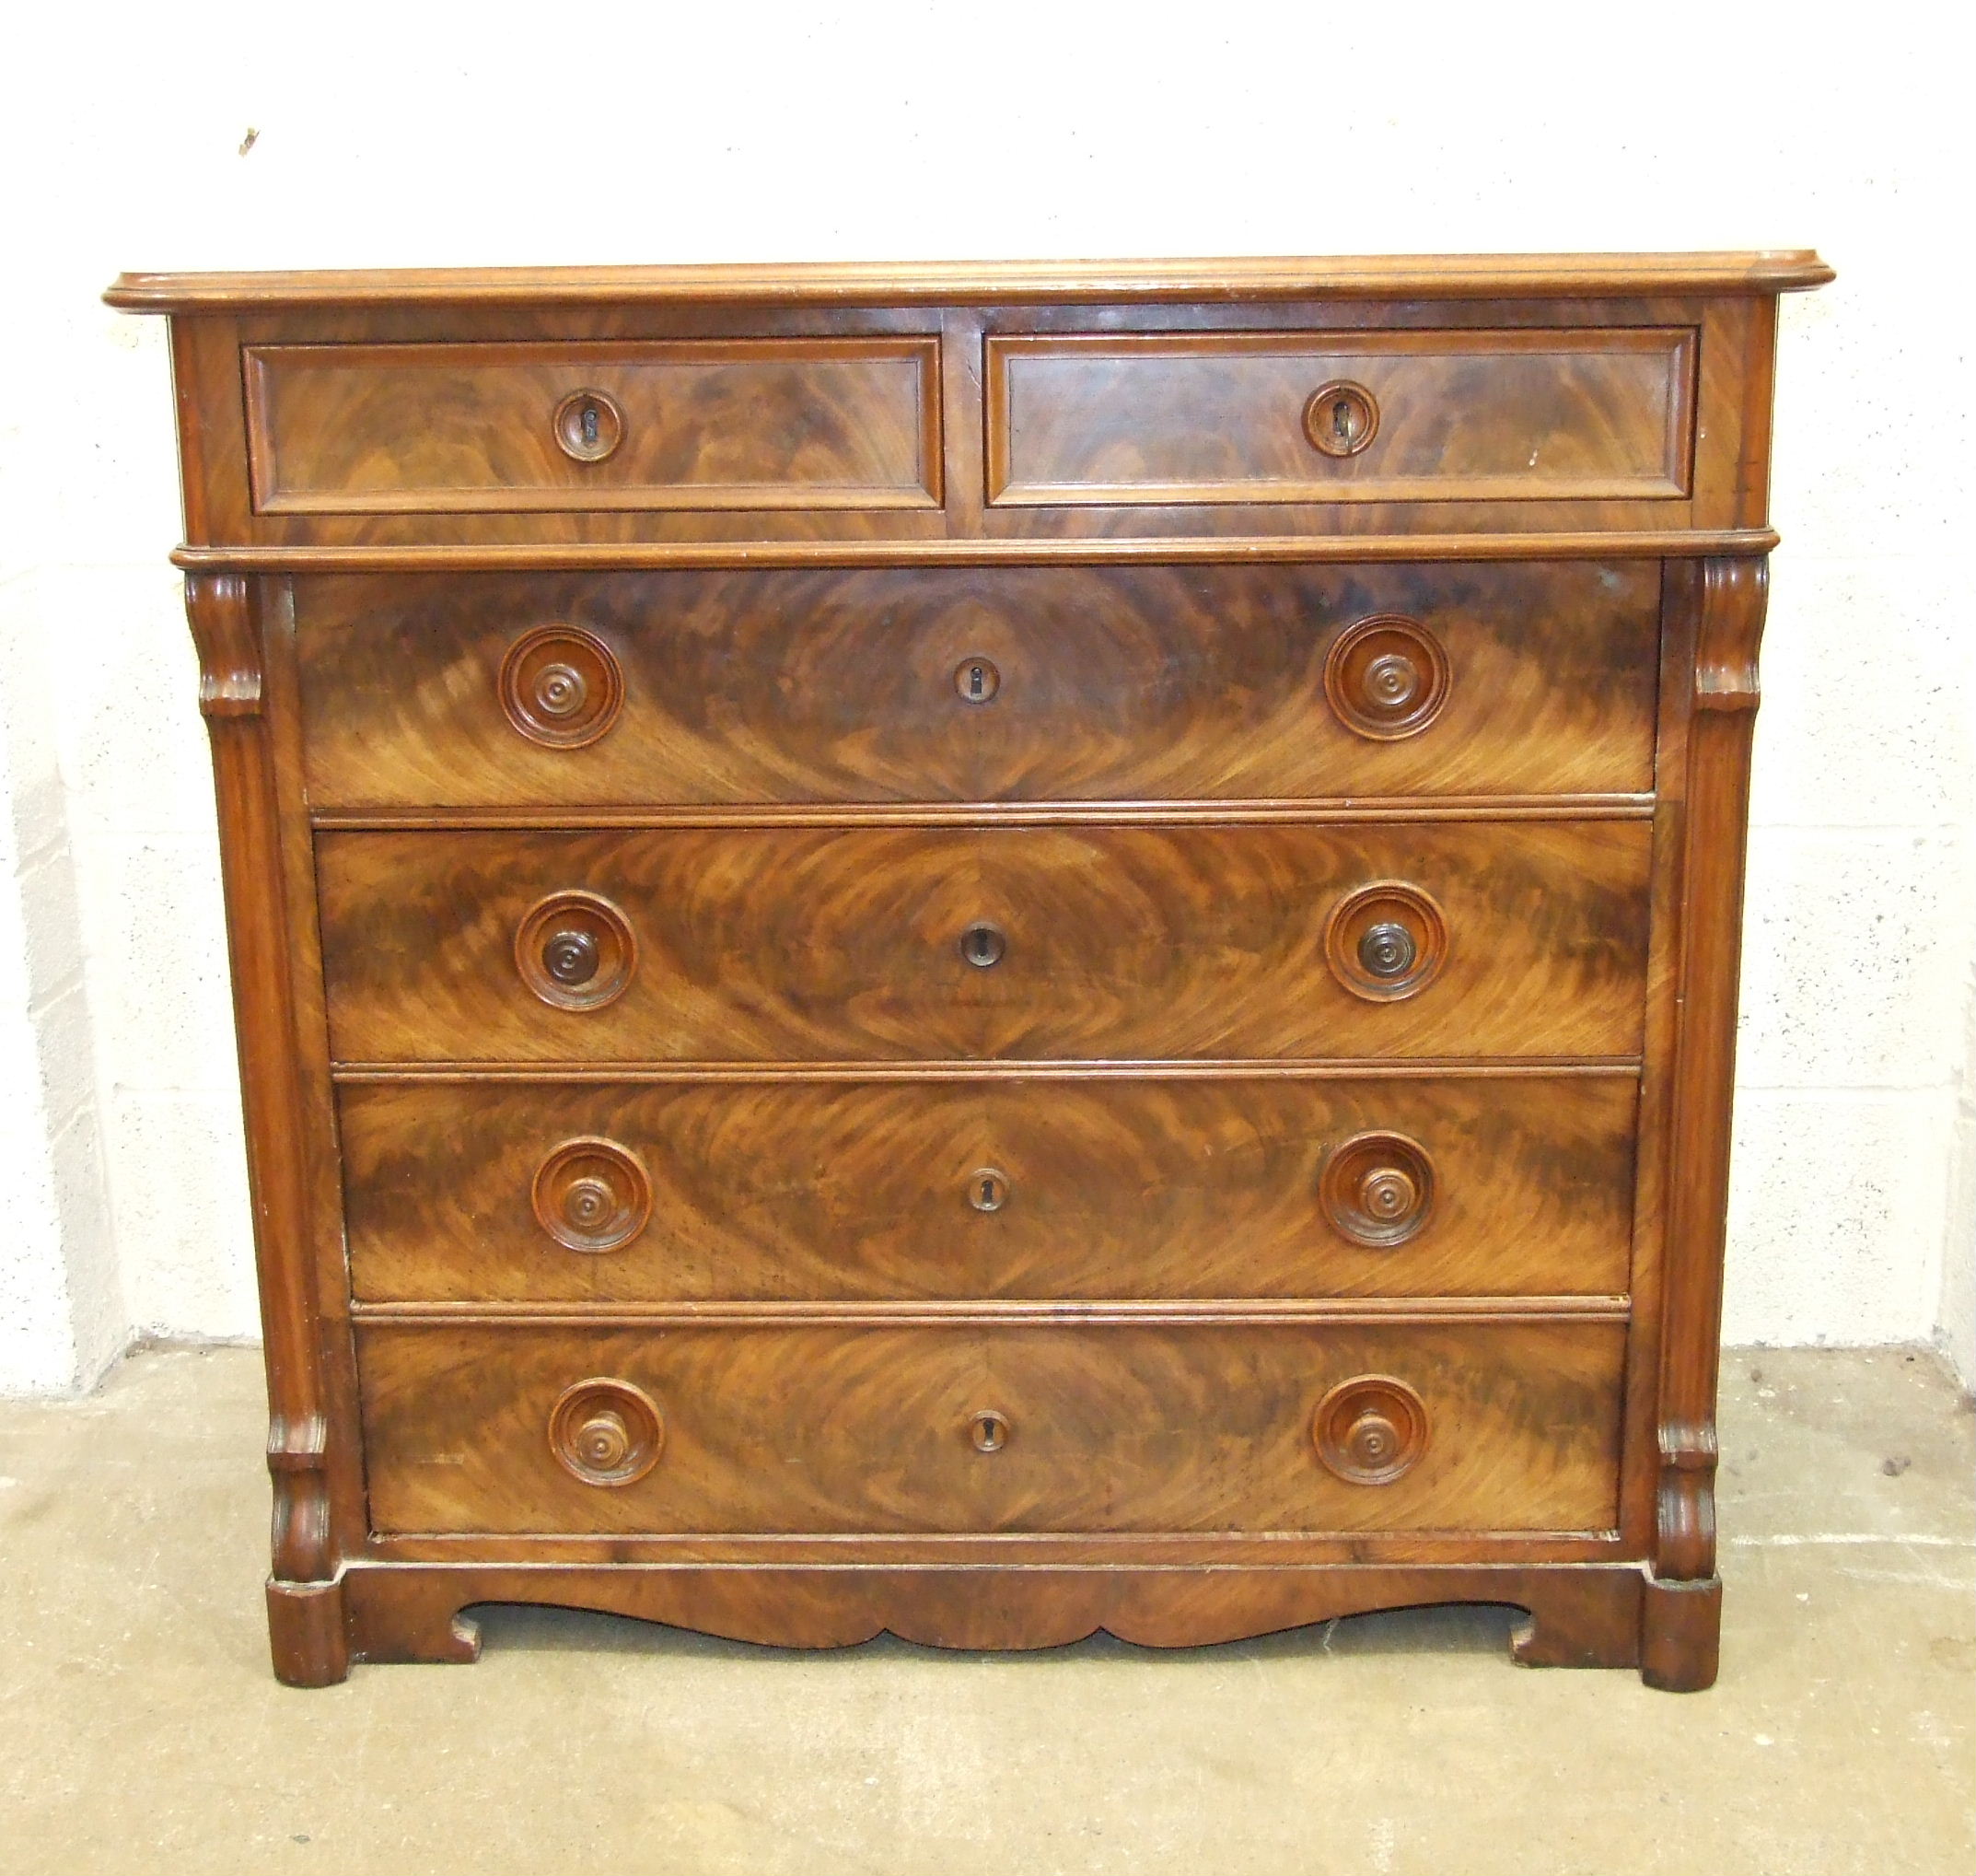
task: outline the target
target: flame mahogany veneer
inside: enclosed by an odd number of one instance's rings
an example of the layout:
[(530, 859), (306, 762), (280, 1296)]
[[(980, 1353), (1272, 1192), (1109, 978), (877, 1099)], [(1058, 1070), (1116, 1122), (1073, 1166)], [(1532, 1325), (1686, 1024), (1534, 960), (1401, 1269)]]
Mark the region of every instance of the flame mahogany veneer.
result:
[(826, 1647), (890, 1631), (957, 1648), (1040, 1648), (1093, 1632), (1179, 1646), (1439, 1600), (1515, 1604), (1521, 1661), (1636, 1667), (1657, 1687), (1704, 1687), (1716, 1671), (1714, 1412), (1748, 767), (1768, 550), (1766, 488), (1776, 296), (1831, 277), (1810, 253), (912, 267), (123, 276), (110, 303), (170, 315), (185, 501), (187, 597), (214, 749), (268, 1365), (275, 1516), (268, 1604), (276, 1673), (322, 1685), (359, 1660), (472, 1660), (471, 1604), (518, 1600), (621, 1612), (760, 1641)]

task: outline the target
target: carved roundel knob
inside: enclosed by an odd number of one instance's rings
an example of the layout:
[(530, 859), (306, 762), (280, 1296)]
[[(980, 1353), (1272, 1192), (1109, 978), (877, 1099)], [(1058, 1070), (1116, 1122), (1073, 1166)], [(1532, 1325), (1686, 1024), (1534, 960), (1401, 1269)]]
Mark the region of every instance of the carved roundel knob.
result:
[(1362, 385), (1349, 380), (1333, 380), (1315, 390), (1304, 408), (1303, 424), (1307, 437), (1322, 453), (1338, 459), (1360, 454), (1373, 440), (1379, 427), (1379, 408), (1371, 392)]
[(571, 393), (557, 405), (551, 426), (558, 447), (574, 460), (588, 465), (603, 461), (614, 454), (624, 437), (624, 424), (621, 409), (608, 394), (591, 388)]
[(583, 1137), (564, 1142), (545, 1158), (535, 1175), (531, 1192), (532, 1208), (539, 1224), (556, 1241), (571, 1251), (600, 1254), (617, 1250), (636, 1239), (649, 1222), (653, 1191), (645, 1167), (628, 1149), (605, 1138)]
[(583, 1484), (610, 1487), (626, 1486), (645, 1476), (657, 1462), (664, 1442), (664, 1423), (657, 1406), (645, 1392), (624, 1381), (598, 1378), (576, 1382), (561, 1394), (551, 1413), (548, 1431), (551, 1450), (564, 1468)]
[(1401, 881), (1382, 881), (1361, 888), (1343, 899), (1331, 914), (1326, 931), (1326, 960), (1338, 981), (1352, 994), (1372, 1001), (1398, 1000), (1416, 995), (1436, 977), (1448, 950), (1446, 920), (1435, 900), (1419, 889)]
[(1413, 1238), (1426, 1223), (1434, 1199), (1436, 1177), (1432, 1160), (1419, 1143), (1394, 1132), (1366, 1132), (1343, 1142), (1330, 1156), (1319, 1178), (1319, 1201), (1331, 1226), (1346, 1240), (1372, 1248), (1390, 1248)]
[(590, 892), (572, 891), (552, 894), (539, 902), (524, 917), (517, 930), (515, 948), (517, 968), (528, 987), (542, 1001), (557, 1008), (582, 1011), (604, 1007), (624, 993), (636, 967), (636, 942), (626, 915), (609, 900)]
[(1389, 1376), (1366, 1375), (1342, 1382), (1324, 1394), (1313, 1416), (1311, 1433), (1319, 1458), (1329, 1470), (1347, 1483), (1372, 1486), (1392, 1484), (1412, 1468), (1425, 1451), (1429, 1435), (1426, 1409), (1419, 1394), (1406, 1383)]
[(1398, 615), (1377, 615), (1359, 621), (1338, 636), (1327, 657), (1324, 678), (1327, 700), (1345, 728), (1369, 740), (1394, 740), (1412, 736), (1427, 728), (1446, 705), (1452, 679), (1448, 657), (1438, 637), (1416, 622)]
[(608, 732), (618, 717), (623, 699), (622, 671), (614, 654), (603, 641), (578, 628), (556, 625), (531, 630), (515, 642), (503, 660), (498, 686), (504, 711), (516, 730), (532, 741), (551, 748), (572, 749), (593, 743)]

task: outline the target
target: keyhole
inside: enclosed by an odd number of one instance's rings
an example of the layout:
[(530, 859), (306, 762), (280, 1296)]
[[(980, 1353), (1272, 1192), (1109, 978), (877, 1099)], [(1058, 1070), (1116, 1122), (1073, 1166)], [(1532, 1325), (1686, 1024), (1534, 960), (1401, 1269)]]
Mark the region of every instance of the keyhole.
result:
[(1352, 409), (1349, 400), (1342, 398), (1335, 402), (1333, 408), (1333, 424), (1334, 435), (1341, 443), (1349, 443), (1352, 439), (1353, 425), (1352, 417)]
[(983, 969), (994, 966), (1003, 956), (1005, 949), (1005, 939), (1002, 932), (992, 925), (983, 922), (970, 926), (962, 934), (960, 947), (963, 957), (971, 965)]
[(972, 1208), (983, 1213), (992, 1213), (999, 1210), (1008, 1199), (1009, 1183), (1006, 1174), (993, 1166), (980, 1169), (971, 1176), (967, 1188), (968, 1201)]
[(954, 670), (954, 685), (961, 700), (971, 705), (982, 705), (992, 700), (999, 691), (1000, 676), (998, 669), (991, 660), (982, 658), (970, 658), (962, 661)]
[(582, 411), (580, 423), (583, 444), (587, 448), (595, 448), (599, 438), (599, 414), (594, 404), (587, 404)]

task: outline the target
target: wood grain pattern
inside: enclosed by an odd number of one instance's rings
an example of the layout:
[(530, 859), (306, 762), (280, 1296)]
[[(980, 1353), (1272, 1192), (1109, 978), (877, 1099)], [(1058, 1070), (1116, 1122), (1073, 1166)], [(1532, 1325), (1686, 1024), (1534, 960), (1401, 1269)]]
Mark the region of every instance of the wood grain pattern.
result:
[[(1628, 792), (1651, 788), (1660, 569), (1652, 562), (1418, 567), (883, 570), (457, 578), (308, 578), (296, 584), (310, 794), (319, 808), (557, 804), (1319, 798), (1366, 795)], [(1353, 732), (1327, 699), (1324, 673), (1333, 646), (1360, 621), (1384, 614), (1410, 617), (1444, 647), (1451, 671), (1446, 705), (1419, 734), (1384, 742)], [(515, 731), (499, 693), (503, 660), (526, 634), (553, 626), (587, 632), (610, 649), (624, 674), (626, 700), (610, 731), (582, 748), (541, 749)], [(1001, 682), (992, 702), (972, 707), (957, 694), (952, 673), (969, 658), (992, 659)]]
[[(1222, 829), (817, 830), (324, 834), (318, 842), (320, 903), (333, 1053), (343, 1062), (1240, 1057), (1635, 1055), (1641, 1037), (1650, 833), (1643, 822), (1399, 827), (1240, 826)], [(1450, 933), (1447, 958), (1431, 988), (1403, 1002), (1370, 1004), (1345, 991), (1323, 963), (1324, 924), (1336, 901), (1370, 880), (1414, 880), (1442, 905)], [(515, 930), (543, 895), (572, 888), (600, 893), (622, 909), (638, 938), (638, 973), (608, 1011), (546, 1008), (524, 985), (512, 957)], [(980, 920), (1006, 934), (1006, 956), (983, 971), (961, 955), (961, 934)]]
[[(987, 353), (987, 455), (990, 503), (1026, 506), (1143, 504), (1671, 499), (1690, 492), (1695, 333), (1680, 328), (1511, 332), (1103, 334), (990, 337)], [(1370, 439), (1349, 455), (1329, 456), (1307, 436), (1307, 402), (1326, 383), (1343, 381), (1370, 395)]]
[[(1313, 1329), (1296, 1327), (852, 1329), (832, 1326), (653, 1331), (402, 1326), (370, 1323), (358, 1332), (373, 1521), (377, 1531), (617, 1532), (1606, 1530), (1614, 1519), (1622, 1341), (1620, 1325), (1588, 1323)], [(1350, 1486), (1316, 1459), (1310, 1417), (1331, 1387), (1359, 1373), (1392, 1373), (1419, 1390), (1434, 1424), (1424, 1456), (1390, 1486)], [(572, 1382), (606, 1375), (645, 1390), (665, 1417), (664, 1456), (645, 1479), (615, 1490), (578, 1485), (552, 1456), (546, 1431), (555, 1401)], [(1011, 1434), (1000, 1451), (979, 1453), (968, 1437), (971, 1417), (986, 1407), (1006, 1416)]]
[[(268, 346), (245, 351), (249, 445), (256, 509), (272, 514), (624, 508), (934, 507), (941, 503), (938, 341), (874, 337), (833, 340), (714, 340), (667, 344)], [(623, 413), (623, 439), (605, 460), (575, 461), (557, 445), (553, 419), (562, 401), (582, 390), (602, 391)]]
[[(672, 1299), (1464, 1296), (1624, 1292), (1627, 1287), (1636, 1084), (1627, 1074), (1564, 1078), (961, 1084), (592, 1085), (385, 1083), (344, 1087), (340, 1101), (352, 1282), (365, 1300), (657, 1301)], [(530, 1197), (539, 1167), (565, 1141), (589, 1136), (617, 1142), (648, 1171), (655, 1195), (650, 1221), (628, 1244), (604, 1254), (564, 1249), (539, 1223)], [(1384, 1129), (1416, 1141), (1435, 1165), (1435, 1194), (1423, 1227), (1390, 1249), (1354, 1243), (1325, 1221), (1318, 1186), (1331, 1156), (1345, 1141)], [(999, 1171), (1007, 1190), (993, 1212), (971, 1206), (971, 1183), (983, 1167)]]

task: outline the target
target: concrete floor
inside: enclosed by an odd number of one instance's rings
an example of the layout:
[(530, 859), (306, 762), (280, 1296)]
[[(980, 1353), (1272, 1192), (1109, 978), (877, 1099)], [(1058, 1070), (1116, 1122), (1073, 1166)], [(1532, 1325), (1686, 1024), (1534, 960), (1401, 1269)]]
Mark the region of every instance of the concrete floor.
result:
[(1518, 1670), (1506, 1661), (1507, 1614), (1478, 1610), (1366, 1616), (1245, 1644), (1168, 1655), (1099, 1639), (1037, 1656), (950, 1656), (887, 1640), (835, 1654), (781, 1653), (585, 1614), (494, 1611), (478, 1667), (359, 1668), (343, 1687), (295, 1693), (269, 1677), (259, 1588), (267, 1536), (258, 1355), (221, 1349), (138, 1357), (86, 1403), (0, 1406), (0, 1871), (315, 1870), (320, 1872), (795, 1876), (1039, 1876), (1054, 1871), (1568, 1876), (1661, 1870), (1728, 1876), (1969, 1876), (1976, 1850), (1976, 1421), (1930, 1357), (1892, 1352), (1743, 1353), (1726, 1366), (1722, 1517), (1727, 1601), (1722, 1683), (1703, 1696), (1652, 1695), (1632, 1674)]

